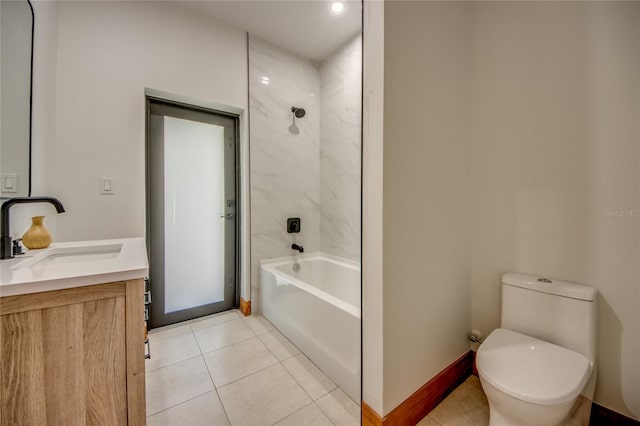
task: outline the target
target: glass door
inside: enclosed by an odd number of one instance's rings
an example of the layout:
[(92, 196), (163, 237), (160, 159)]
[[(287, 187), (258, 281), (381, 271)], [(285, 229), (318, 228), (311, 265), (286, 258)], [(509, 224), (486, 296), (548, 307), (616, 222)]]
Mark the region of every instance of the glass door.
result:
[(237, 117), (195, 107), (147, 98), (147, 241), (150, 265), (150, 277), (153, 300), (150, 319), (152, 328), (231, 309), (235, 305), (236, 291), (236, 140)]

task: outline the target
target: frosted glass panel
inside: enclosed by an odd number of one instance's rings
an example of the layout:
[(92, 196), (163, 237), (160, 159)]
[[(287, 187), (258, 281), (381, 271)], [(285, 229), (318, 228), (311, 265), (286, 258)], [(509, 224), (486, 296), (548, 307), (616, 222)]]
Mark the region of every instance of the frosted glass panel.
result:
[(224, 127), (169, 117), (164, 118), (164, 172), (165, 198), (164, 202), (165, 234), (165, 313), (186, 309), (221, 301), (224, 297), (224, 232), (225, 220), (219, 217), (224, 213)]

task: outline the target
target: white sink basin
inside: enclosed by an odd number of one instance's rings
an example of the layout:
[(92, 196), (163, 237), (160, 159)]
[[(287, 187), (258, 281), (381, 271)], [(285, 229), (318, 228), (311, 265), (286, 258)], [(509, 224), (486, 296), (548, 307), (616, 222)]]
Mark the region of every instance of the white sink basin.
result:
[(109, 244), (71, 247), (53, 247), (45, 250), (32, 257), (28, 258), (23, 261), (11, 266), (12, 270), (34, 267), (72, 264), (90, 262), (96, 262), (115, 259), (119, 256), (122, 250), (123, 244), (119, 243)]
[(119, 239), (53, 243), (48, 249), (30, 250), (24, 255), (10, 260), (0, 260), (0, 297), (10, 296), (98, 284), (117, 282), (143, 278), (148, 275), (148, 267), (145, 238), (124, 238)]

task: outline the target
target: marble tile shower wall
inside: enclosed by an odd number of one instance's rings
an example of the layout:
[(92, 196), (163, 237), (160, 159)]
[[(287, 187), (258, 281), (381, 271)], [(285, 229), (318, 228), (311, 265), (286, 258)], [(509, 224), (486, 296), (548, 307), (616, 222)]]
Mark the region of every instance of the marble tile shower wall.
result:
[[(252, 310), (259, 313), (259, 260), (291, 255), (291, 242), (301, 242), (307, 252), (323, 251), (332, 254), (358, 260), (360, 256), (360, 219), (361, 37), (357, 36), (321, 63), (299, 56), (256, 37), (249, 37), (250, 149), (251, 187), (251, 255), (252, 269), (251, 290)], [(300, 234), (287, 234), (285, 227), (286, 217), (302, 217), (302, 230)], [(293, 121), (292, 105), (306, 109), (305, 117)]]
[[(251, 173), (251, 261), (252, 265), (251, 290), (252, 311), (259, 312), (259, 260), (290, 255), (293, 238), (302, 243), (306, 252), (320, 251), (321, 247), (320, 238), (320, 211), (319, 168), (320, 78), (317, 64), (308, 59), (294, 54), (256, 37), (250, 36), (249, 42), (250, 165)], [(294, 236), (286, 232), (286, 217), (302, 217), (302, 232)], [(292, 105), (306, 109), (306, 117), (293, 121)]]
[(321, 63), (320, 73), (320, 230), (322, 251), (355, 260), (360, 260), (361, 163), (361, 36), (359, 35)]

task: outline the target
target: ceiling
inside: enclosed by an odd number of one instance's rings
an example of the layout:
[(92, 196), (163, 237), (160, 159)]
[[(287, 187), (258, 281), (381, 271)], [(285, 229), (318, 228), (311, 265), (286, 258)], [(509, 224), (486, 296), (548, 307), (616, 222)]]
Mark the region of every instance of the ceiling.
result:
[(321, 61), (361, 31), (361, 0), (344, 0), (345, 9), (339, 16), (330, 11), (331, 0), (291, 0), (287, 1), (269, 0), (224, 0), (194, 1), (186, 0), (175, 3), (232, 25), (310, 59)]

